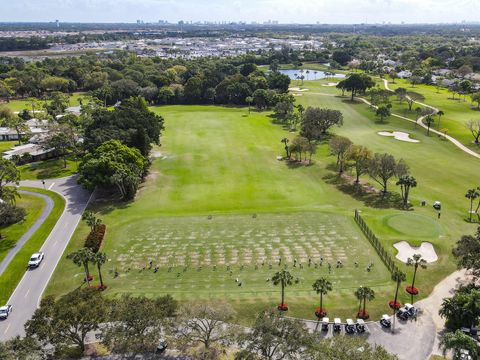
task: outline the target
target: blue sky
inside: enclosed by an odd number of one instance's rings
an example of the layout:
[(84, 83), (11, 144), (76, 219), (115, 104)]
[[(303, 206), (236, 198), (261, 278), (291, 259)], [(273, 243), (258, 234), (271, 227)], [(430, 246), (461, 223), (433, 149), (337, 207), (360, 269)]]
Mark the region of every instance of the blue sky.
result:
[(0, 0), (0, 21), (51, 21), (56, 19), (67, 22), (135, 22), (137, 18), (146, 21), (156, 21), (163, 19), (175, 22), (179, 20), (238, 21), (264, 21), (270, 19), (286, 23), (357, 23), (365, 22), (372, 23), (390, 22), (425, 23), (472, 21), (479, 21), (480, 0)]

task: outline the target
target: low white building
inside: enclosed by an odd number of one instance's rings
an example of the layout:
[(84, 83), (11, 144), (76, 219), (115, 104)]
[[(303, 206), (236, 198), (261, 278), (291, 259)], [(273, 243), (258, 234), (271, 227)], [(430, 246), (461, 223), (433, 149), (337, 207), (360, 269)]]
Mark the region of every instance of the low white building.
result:
[[(32, 136), (36, 135), (40, 135), (48, 132), (48, 121), (46, 120), (31, 119), (27, 121), (26, 120), (26, 124), (29, 128), (29, 132)], [(18, 135), (15, 129), (6, 127), (0, 127), (0, 141), (9, 141), (18, 140)], [(25, 135), (25, 133), (21, 133), (21, 135)]]

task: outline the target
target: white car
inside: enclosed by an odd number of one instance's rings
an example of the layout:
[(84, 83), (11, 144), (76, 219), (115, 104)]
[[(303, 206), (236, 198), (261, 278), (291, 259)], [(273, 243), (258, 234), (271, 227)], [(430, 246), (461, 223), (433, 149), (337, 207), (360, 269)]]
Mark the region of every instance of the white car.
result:
[(12, 311), (12, 305), (6, 305), (1, 307), (0, 308), (0, 319), (5, 320), (3, 319), (7, 319), (7, 318)]
[(28, 263), (28, 267), (31, 268), (37, 268), (41, 263), (44, 258), (44, 253), (42, 252), (37, 252), (39, 253), (34, 253), (31, 257)]

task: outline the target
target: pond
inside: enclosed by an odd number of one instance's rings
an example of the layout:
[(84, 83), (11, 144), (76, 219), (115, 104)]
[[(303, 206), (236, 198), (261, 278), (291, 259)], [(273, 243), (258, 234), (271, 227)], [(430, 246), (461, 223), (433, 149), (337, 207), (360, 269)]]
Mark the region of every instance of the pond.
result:
[(330, 72), (326, 72), (317, 70), (305, 69), (289, 69), (287, 70), (279, 70), (280, 73), (287, 75), (293, 80), (297, 80), (300, 76), (304, 75), (304, 80), (314, 80), (333, 77), (339, 78), (343, 78), (347, 75), (338, 73)]

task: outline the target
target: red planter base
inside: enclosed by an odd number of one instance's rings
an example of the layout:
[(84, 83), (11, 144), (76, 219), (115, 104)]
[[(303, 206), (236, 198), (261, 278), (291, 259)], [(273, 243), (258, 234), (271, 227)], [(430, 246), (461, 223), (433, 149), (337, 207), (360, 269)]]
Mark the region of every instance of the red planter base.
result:
[(284, 303), (283, 304), (279, 304), (277, 307), (278, 310), (281, 311), (288, 311), (288, 304)]
[(400, 309), (401, 305), (402, 304), (398, 301), (391, 300), (390, 302), (389, 300), (389, 304), (388, 302), (390, 308), (393, 309), (397, 310)]
[(326, 310), (324, 309), (318, 308), (315, 310), (315, 314), (317, 318), (322, 318), (326, 316), (327, 314)]
[(411, 295), (418, 295), (419, 293), (419, 289), (415, 287), (407, 286), (406, 288), (406, 292), (410, 294)]
[[(88, 280), (89, 282), (93, 280), (94, 278), (91, 274), (88, 278)], [(84, 278), (84, 282), (88, 281), (87, 280), (87, 278)]]
[(101, 285), (95, 285), (89, 287), (97, 290), (102, 291), (103, 291), (107, 289), (107, 285), (104, 284), (103, 286)]
[(360, 319), (361, 319), (365, 320), (369, 318), (369, 315), (367, 311), (359, 311), (357, 314), (357, 318)]

